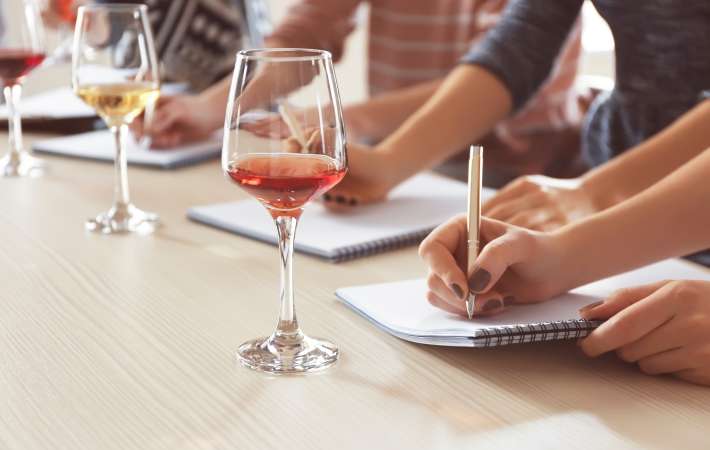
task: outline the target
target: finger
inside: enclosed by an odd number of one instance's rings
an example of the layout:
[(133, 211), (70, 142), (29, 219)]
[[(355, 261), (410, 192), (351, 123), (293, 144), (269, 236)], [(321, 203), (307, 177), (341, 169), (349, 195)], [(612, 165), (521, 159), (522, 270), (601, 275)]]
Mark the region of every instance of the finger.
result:
[(508, 220), (505, 221), (512, 225), (533, 230), (542, 231), (543, 225), (549, 221), (549, 212), (543, 209), (535, 209), (531, 210), (525, 211), (516, 214)]
[[(514, 264), (525, 260), (530, 257), (533, 249), (533, 234), (521, 229), (513, 229), (504, 223), (485, 218), (482, 222), (482, 234), (486, 235), (486, 242), (475, 263), (474, 268), (469, 278), (469, 287), (473, 293), (484, 293), (497, 283), (509, 267)], [(497, 235), (492, 240), (488, 239)]]
[(427, 279), (427, 283), (428, 289), (436, 294), (438, 298), (449, 303), (453, 307), (460, 310), (466, 311), (465, 303), (465, 299), (467, 296), (467, 292), (463, 291), (455, 284), (448, 284), (434, 273), (430, 273)]
[(539, 188), (536, 184), (524, 177), (522, 177), (513, 181), (504, 187), (491, 199), (484, 204), (482, 210), (483, 214), (489, 216), (491, 210), (504, 203), (508, 203), (509, 201), (517, 198), (526, 193)]
[(454, 291), (464, 293), (460, 297), (463, 301), (468, 291), (467, 277), (457, 262), (455, 256), (460, 245), (465, 245), (466, 239), (466, 224), (464, 216), (457, 216), (434, 230), (420, 245), (419, 253), (423, 260), (428, 264), (430, 271), (443, 280), (444, 283)]
[(440, 298), (432, 291), (427, 291), (427, 299), (430, 304), (438, 308), (446, 311), (453, 314), (458, 315), (465, 315), (466, 313), (465, 308), (462, 310), (453, 306)]
[(703, 365), (707, 360), (708, 356), (707, 352), (703, 353), (703, 347), (682, 347), (662, 352), (649, 356), (638, 361), (638, 365), (642, 372), (652, 375), (676, 372), (690, 369), (694, 369)]
[(484, 317), (498, 314), (504, 311), (507, 307), (502, 295), (495, 291), (490, 291), (484, 294), (479, 294), (475, 296), (474, 305), (474, 317)]
[(166, 131), (175, 123), (176, 123), (183, 114), (182, 109), (178, 107), (174, 102), (170, 103), (164, 103), (165, 107), (156, 108), (151, 125), (151, 132), (155, 135)]
[(143, 116), (142, 114), (136, 118), (129, 126), (130, 129), (138, 141), (142, 138), (144, 133), (144, 123)]
[(586, 306), (579, 311), (582, 318), (587, 320), (598, 319), (606, 319), (616, 314), (630, 305), (646, 298), (669, 282), (670, 281), (662, 281), (654, 283), (621, 289), (614, 292), (608, 298), (601, 302), (595, 302), (594, 304)]
[(682, 328), (685, 327), (676, 319), (671, 319), (670, 321), (647, 334), (647, 335), (638, 340), (623, 346), (617, 350), (617, 355), (623, 360), (627, 362), (634, 363), (651, 356), (664, 352), (682, 347), (686, 344), (688, 339)]
[(710, 385), (710, 365), (707, 365), (693, 369), (689, 369), (680, 371), (673, 374), (674, 376), (678, 378), (692, 383), (706, 386)]
[(522, 195), (522, 196), (503, 203), (491, 209), (486, 215), (491, 218), (503, 221), (508, 222), (515, 216), (520, 213), (542, 206), (546, 203), (547, 195), (541, 192), (533, 192)]
[(616, 314), (591, 333), (588, 337), (581, 341), (580, 347), (589, 356), (594, 357), (636, 341), (667, 322), (672, 318), (675, 312), (675, 305), (671, 302), (666, 301), (667, 293), (661, 288), (642, 300), (632, 304)]

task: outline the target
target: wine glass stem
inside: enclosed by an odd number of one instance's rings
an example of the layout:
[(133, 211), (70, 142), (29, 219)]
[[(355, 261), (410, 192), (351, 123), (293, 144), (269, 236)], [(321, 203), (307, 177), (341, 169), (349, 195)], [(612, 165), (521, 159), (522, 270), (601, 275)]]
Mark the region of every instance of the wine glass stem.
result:
[(127, 207), (130, 203), (129, 189), (127, 175), (127, 158), (125, 144), (125, 139), (127, 135), (128, 129), (126, 125), (115, 125), (110, 128), (115, 140), (116, 149), (115, 166), (114, 208), (123, 209)]
[(19, 109), (19, 104), (21, 96), (21, 86), (18, 82), (4, 87), (4, 92), (8, 113), (10, 120), (9, 140), (10, 148), (10, 160), (14, 162), (19, 162), (20, 156), (23, 149), (21, 117)]
[(275, 218), (278, 235), (281, 266), (281, 305), (279, 319), (277, 328), (274, 334), (274, 338), (294, 338), (299, 339), (301, 334), (296, 317), (293, 289), (293, 276), (292, 272), (293, 252), (293, 246), (294, 238), (297, 226), (297, 218), (289, 216), (279, 216)]

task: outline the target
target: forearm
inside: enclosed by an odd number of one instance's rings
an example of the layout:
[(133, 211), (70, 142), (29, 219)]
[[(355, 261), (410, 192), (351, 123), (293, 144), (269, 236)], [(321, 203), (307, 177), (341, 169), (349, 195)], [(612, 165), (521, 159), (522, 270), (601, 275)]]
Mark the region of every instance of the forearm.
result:
[(710, 146), (710, 134), (707, 130), (710, 119), (710, 101), (705, 101), (664, 130), (631, 150), (585, 175), (582, 180), (582, 187), (588, 194), (597, 210), (604, 210), (644, 190), (675, 170)]
[(554, 234), (564, 251), (562, 261), (567, 268), (562, 269), (569, 288), (648, 264), (662, 259), (683, 255), (710, 247), (710, 210), (707, 206), (710, 198), (710, 184), (707, 180), (710, 169), (710, 148), (656, 184), (628, 200), (584, 220), (563, 228)]
[[(198, 95), (198, 101), (203, 104), (210, 106), (204, 110), (214, 113), (214, 120), (220, 124), (224, 117), (224, 112), (226, 108), (232, 80), (232, 75), (230, 74)], [(263, 80), (257, 83), (257, 89), (260, 93), (254, 97), (266, 97), (266, 92), (268, 88), (269, 80)], [(286, 43), (270, 38), (265, 41), (266, 48), (276, 48), (285, 47)]]
[(346, 106), (344, 112), (345, 121), (349, 128), (358, 136), (366, 137), (374, 141), (379, 141), (393, 132), (434, 94), (443, 81), (441, 79), (437, 79), (382, 94), (364, 102)]
[(389, 156), (393, 165), (397, 166), (401, 178), (405, 178), (417, 172), (434, 166), (483, 136), (511, 111), (511, 96), (504, 84), (487, 70), (475, 65), (461, 65), (455, 69), (442, 83), (431, 98), (396, 131), (378, 146), (378, 150)]

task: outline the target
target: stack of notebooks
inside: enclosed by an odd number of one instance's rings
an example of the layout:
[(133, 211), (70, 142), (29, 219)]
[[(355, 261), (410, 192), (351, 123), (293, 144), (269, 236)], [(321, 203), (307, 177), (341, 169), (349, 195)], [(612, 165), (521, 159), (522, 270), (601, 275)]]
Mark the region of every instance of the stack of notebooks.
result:
[(693, 263), (677, 260), (669, 260), (590, 284), (554, 299), (539, 304), (515, 305), (498, 315), (486, 318), (475, 318), (470, 321), (461, 316), (456, 316), (431, 306), (426, 299), (426, 284), (424, 280), (414, 280), (337, 289), (336, 295), (349, 307), (379, 328), (399, 338), (416, 343), (443, 346), (468, 347), (488, 347), (532, 342), (579, 338), (587, 335), (602, 322), (579, 319), (578, 309), (583, 306), (605, 298), (614, 291), (626, 287), (641, 285), (667, 279), (697, 279), (710, 281), (710, 271)]
[[(306, 207), (295, 240), (295, 250), (336, 262), (362, 257), (418, 243), (434, 228), (465, 209), (467, 194), (467, 184), (432, 174), (422, 174), (412, 178), (393, 190), (386, 202), (354, 208), (350, 211), (335, 213), (329, 211), (319, 202), (314, 202)], [(194, 207), (188, 210), (188, 217), (193, 220), (255, 239), (275, 244), (277, 240), (275, 227), (269, 213), (255, 200), (249, 199), (243, 201)], [(484, 190), (484, 200), (493, 194), (493, 190)]]

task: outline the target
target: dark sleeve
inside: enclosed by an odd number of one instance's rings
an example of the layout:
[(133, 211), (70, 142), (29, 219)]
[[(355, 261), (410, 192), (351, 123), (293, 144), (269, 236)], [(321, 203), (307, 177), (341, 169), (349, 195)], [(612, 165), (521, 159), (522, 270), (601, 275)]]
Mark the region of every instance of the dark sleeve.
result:
[(462, 63), (479, 65), (490, 71), (506, 85), (511, 92), (515, 110), (523, 106), (549, 76), (560, 50), (573, 26), (584, 0), (511, 0), (504, 11), (499, 23), (477, 44), (463, 57)]

